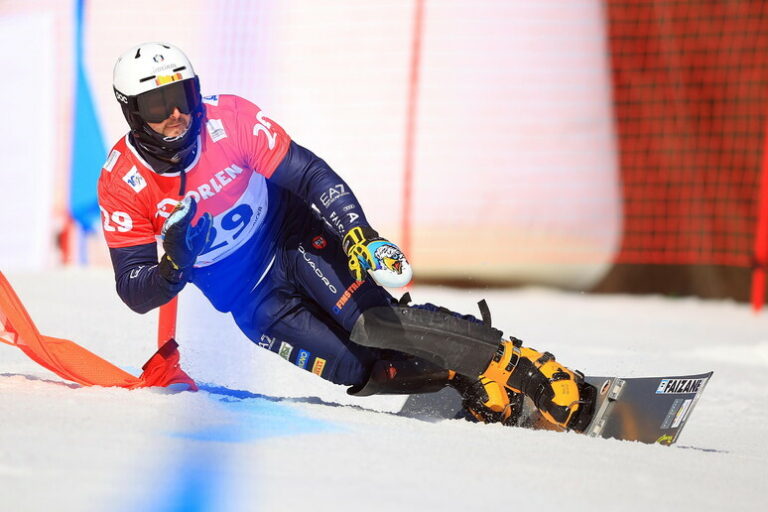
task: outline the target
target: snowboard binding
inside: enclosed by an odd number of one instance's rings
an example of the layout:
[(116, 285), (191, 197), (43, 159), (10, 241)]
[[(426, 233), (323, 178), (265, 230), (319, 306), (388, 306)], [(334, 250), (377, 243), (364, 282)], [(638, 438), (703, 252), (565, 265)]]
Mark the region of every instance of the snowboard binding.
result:
[(541, 353), (533, 349), (524, 347), (519, 339), (513, 337), (508, 341), (501, 341), (487, 368), (474, 383), (463, 389), (464, 407), (482, 422), (500, 422), (504, 424), (516, 424), (523, 407), (523, 397), (528, 397), (543, 417), (550, 423), (562, 429), (571, 429), (581, 432), (586, 428), (591, 418), (595, 392), (593, 387), (585, 383), (581, 374), (570, 370), (556, 361), (554, 356), (548, 352)]
[(484, 376), (474, 379), (457, 374), (451, 384), (461, 395), (462, 399), (463, 415), (466, 419), (486, 423), (500, 423), (506, 426), (518, 426), (523, 410), (524, 402), (524, 395), (515, 392), (510, 389), (499, 386), (495, 382)]

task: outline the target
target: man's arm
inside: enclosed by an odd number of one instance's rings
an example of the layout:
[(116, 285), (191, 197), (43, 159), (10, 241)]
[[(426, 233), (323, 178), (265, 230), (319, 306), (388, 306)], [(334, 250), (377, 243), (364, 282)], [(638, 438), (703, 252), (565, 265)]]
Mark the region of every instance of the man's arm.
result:
[(369, 224), (357, 199), (343, 179), (330, 168), (327, 163), (305, 148), (291, 141), (284, 157), (270, 177), (277, 185), (289, 190), (317, 208), (324, 219), (335, 229), (342, 241), (342, 248), (348, 259), (348, 265), (351, 275), (358, 281), (363, 280), (369, 271), (378, 284), (390, 287), (401, 287), (410, 282), (412, 272), (409, 264), (402, 252), (396, 245), (381, 237)]
[(376, 282), (385, 286), (396, 287), (403, 286), (409, 282), (412, 274), (406, 258), (396, 245), (380, 237), (376, 231), (370, 227), (359, 202), (346, 183), (321, 159), (307, 149), (293, 142), (279, 125), (265, 116), (255, 105), (240, 98), (235, 98), (238, 128), (236, 136), (236, 143), (242, 152), (244, 163), (280, 187), (291, 192), (315, 208), (341, 239), (344, 253), (348, 258), (348, 264), (351, 275), (358, 281), (363, 280), (370, 273)]
[(184, 278), (174, 283), (161, 275), (157, 254), (157, 245), (153, 243), (134, 246), (109, 249), (115, 276), (117, 293), (123, 301), (127, 305), (135, 312), (143, 314), (168, 302), (179, 293), (186, 283)]
[(196, 224), (191, 224), (197, 210), (197, 203), (192, 198), (186, 198), (179, 203), (166, 221), (162, 229), (164, 254), (158, 263), (156, 243), (151, 243), (119, 248), (109, 248), (115, 274), (117, 293), (130, 308), (139, 313), (145, 313), (168, 302), (179, 293), (189, 279), (196, 259), (207, 243), (212, 223), (211, 214), (205, 213), (199, 218)]
[(352, 228), (358, 226), (369, 226), (359, 202), (345, 181), (331, 169), (327, 163), (309, 150), (291, 141), (286, 154), (269, 179), (282, 188), (289, 190), (309, 204), (315, 205), (324, 219), (342, 236)]

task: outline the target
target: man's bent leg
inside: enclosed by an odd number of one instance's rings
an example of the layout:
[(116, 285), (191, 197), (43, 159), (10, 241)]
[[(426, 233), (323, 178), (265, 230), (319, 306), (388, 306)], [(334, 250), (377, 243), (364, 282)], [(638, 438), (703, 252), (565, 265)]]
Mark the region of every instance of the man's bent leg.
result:
[(366, 382), (372, 366), (379, 357), (381, 350), (357, 345), (348, 341), (348, 333), (312, 303), (286, 290), (274, 290), (246, 310), (234, 314), (235, 321), (246, 336), (256, 344), (273, 352), (295, 365), (337, 384), (359, 386)]
[(339, 240), (332, 235), (327, 234), (320, 223), (316, 222), (306, 228), (304, 233), (299, 236), (291, 237), (286, 243), (288, 275), (295, 286), (348, 333), (350, 332), (360, 314), (370, 307), (390, 305), (395, 302), (389, 293), (370, 278), (363, 281), (356, 281), (350, 274), (347, 267), (347, 258), (341, 248)]

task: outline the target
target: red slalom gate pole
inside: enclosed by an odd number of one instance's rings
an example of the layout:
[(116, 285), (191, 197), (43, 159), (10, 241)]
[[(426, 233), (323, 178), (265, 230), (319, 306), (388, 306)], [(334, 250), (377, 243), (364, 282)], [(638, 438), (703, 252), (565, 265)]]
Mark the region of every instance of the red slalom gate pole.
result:
[(58, 243), (61, 254), (61, 263), (65, 265), (72, 264), (74, 260), (73, 241), (76, 235), (75, 225), (74, 221), (70, 215), (66, 214), (65, 216), (64, 225), (58, 236)]
[(159, 308), (158, 333), (158, 347), (162, 347), (168, 340), (176, 337), (176, 327), (178, 303), (178, 297), (174, 297), (172, 300)]
[(406, 255), (410, 255), (412, 240), (412, 192), (417, 110), (418, 104), (419, 74), (421, 59), (421, 47), (423, 27), (424, 0), (415, 0), (411, 52), (406, 120), (403, 190), (402, 227), (400, 246)]
[(754, 265), (752, 275), (751, 303), (755, 312), (759, 311), (763, 306), (765, 300), (766, 284), (766, 268), (768, 268), (768, 122), (765, 130), (764, 149), (762, 161), (758, 202), (758, 208), (754, 250)]

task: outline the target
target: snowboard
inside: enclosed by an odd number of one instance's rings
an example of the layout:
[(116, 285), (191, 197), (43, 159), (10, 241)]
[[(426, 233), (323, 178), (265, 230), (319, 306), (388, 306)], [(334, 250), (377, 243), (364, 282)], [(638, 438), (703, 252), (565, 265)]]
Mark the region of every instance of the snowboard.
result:
[[(671, 445), (677, 441), (713, 372), (692, 375), (631, 378), (592, 376), (585, 377), (585, 381), (598, 389), (593, 417), (582, 435), (654, 444)], [(463, 417), (460, 395), (449, 387), (435, 393), (409, 396), (398, 415), (433, 421)], [(535, 408), (527, 397), (517, 426), (535, 429), (560, 430), (544, 419)]]

